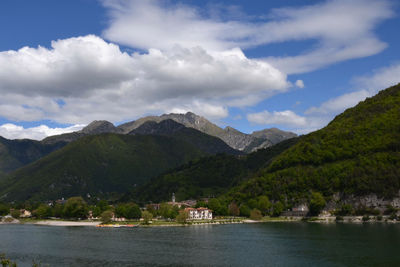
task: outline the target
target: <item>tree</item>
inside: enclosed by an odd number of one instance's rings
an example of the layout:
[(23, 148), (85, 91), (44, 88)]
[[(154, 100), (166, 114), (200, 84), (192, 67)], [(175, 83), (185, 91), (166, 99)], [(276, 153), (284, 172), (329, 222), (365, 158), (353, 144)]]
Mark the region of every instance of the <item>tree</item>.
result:
[(274, 202), (273, 209), (273, 214), (271, 215), (275, 216), (279, 216), (282, 213), (284, 208), (283, 204), (279, 201), (278, 200), (275, 204)]
[(144, 224), (149, 224), (149, 223), (152, 219), (153, 218), (153, 214), (146, 210), (147, 211), (143, 211), (142, 213), (142, 217), (144, 221)]
[(238, 216), (240, 213), (240, 211), (236, 203), (234, 202), (233, 202), (229, 204), (228, 209), (229, 215), (234, 216)]
[(4, 216), (8, 214), (9, 214), (10, 209), (7, 205), (0, 203), (0, 216)]
[(100, 216), (101, 220), (103, 224), (111, 223), (113, 215), (113, 212), (111, 210), (107, 210), (103, 212), (102, 212)]
[(63, 212), (63, 216), (67, 218), (86, 218), (88, 214), (88, 207), (86, 203), (83, 199), (82, 197), (72, 197), (67, 200)]
[(10, 212), (10, 214), (13, 218), (18, 219), (20, 216), (20, 210), (16, 209), (12, 209)]
[(64, 205), (60, 204), (61, 203), (56, 203), (53, 209), (53, 216), (55, 217), (59, 217), (57, 218), (63, 217)]
[(133, 203), (129, 203), (127, 204), (126, 213), (126, 218), (129, 219), (140, 219), (141, 217), (141, 212), (140, 208), (137, 204)]
[(178, 215), (176, 216), (176, 220), (178, 223), (182, 223), (183, 224), (187, 222), (188, 216), (188, 212), (184, 210), (180, 210)]
[(247, 205), (243, 204), (240, 207), (240, 215), (242, 216), (249, 217), (250, 215), (251, 210)]
[(154, 216), (158, 215), (157, 214), (157, 212), (154, 208), (153, 205), (148, 204), (147, 206), (146, 204), (146, 210), (152, 214)]
[(250, 215), (250, 219), (255, 220), (261, 220), (262, 216), (261, 211), (257, 209), (253, 209), (252, 211), (251, 209)]
[(317, 192), (313, 192), (311, 196), (310, 203), (309, 208), (310, 206), (310, 214), (314, 216), (319, 215), (323, 208), (325, 207), (326, 203), (325, 199), (324, 198), (321, 193)]
[(34, 216), (36, 216), (38, 218), (46, 218), (51, 217), (53, 213), (51, 207), (45, 204), (41, 204), (37, 209), (33, 211)]
[(266, 196), (260, 196), (258, 200), (258, 208), (262, 213), (264, 215), (268, 215), (271, 207), (271, 202), (270, 202), (268, 197)]
[(177, 216), (179, 212), (179, 208), (177, 206), (173, 206), (166, 203), (162, 203), (160, 206), (160, 210), (159, 211), (161, 216), (165, 218), (168, 218), (173, 219)]
[(223, 214), (222, 210), (222, 206), (219, 200), (215, 198), (211, 198), (213, 199), (210, 199), (208, 203), (208, 207), (212, 210), (213, 210), (214, 214), (217, 215), (223, 215), (222, 212)]

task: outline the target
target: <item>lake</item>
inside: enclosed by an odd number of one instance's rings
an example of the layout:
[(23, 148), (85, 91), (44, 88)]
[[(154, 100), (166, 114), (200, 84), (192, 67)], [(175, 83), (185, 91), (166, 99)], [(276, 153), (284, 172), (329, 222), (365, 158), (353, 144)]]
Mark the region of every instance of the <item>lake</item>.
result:
[(33, 260), (43, 266), (400, 266), (400, 224), (327, 224), (291, 222), (289, 223), (274, 223), (227, 225), (212, 225), (185, 227), (159, 227), (126, 229), (118, 228), (72, 227), (60, 227), (25, 225), (0, 225), (0, 253), (5, 253), (7, 257), (17, 262), (19, 266), (31, 266)]

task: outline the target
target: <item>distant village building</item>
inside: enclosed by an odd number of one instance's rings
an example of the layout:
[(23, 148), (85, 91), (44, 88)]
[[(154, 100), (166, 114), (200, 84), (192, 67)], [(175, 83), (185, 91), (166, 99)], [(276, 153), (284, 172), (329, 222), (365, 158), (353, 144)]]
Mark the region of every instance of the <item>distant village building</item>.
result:
[(307, 205), (305, 204), (300, 204), (300, 205), (293, 207), (291, 210), (285, 211), (282, 213), (282, 216), (286, 216), (303, 217), (307, 215), (309, 211), (309, 209)]
[(201, 207), (199, 208), (186, 208), (185, 210), (188, 214), (188, 219), (191, 220), (210, 220), (213, 218), (212, 211), (212, 210), (205, 208)]
[(27, 218), (32, 217), (32, 216), (31, 212), (25, 209), (21, 209), (20, 212), (20, 217), (23, 218)]

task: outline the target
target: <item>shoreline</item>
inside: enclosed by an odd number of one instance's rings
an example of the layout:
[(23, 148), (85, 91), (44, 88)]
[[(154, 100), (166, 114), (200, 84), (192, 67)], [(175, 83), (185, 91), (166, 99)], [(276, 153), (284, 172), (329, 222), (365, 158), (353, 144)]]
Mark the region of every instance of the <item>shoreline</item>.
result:
[[(145, 225), (137, 222), (133, 222), (138, 226), (147, 228), (154, 227), (184, 227), (195, 226), (216, 225), (239, 224), (269, 223), (292, 222), (323, 223), (323, 224), (344, 223), (356, 224), (369, 223), (386, 223), (391, 224), (396, 223), (400, 223), (398, 220), (390, 220), (388, 215), (379, 220), (375, 216), (371, 216), (368, 220), (364, 221), (362, 216), (346, 216), (342, 217), (342, 220), (337, 220), (335, 216), (322, 216), (320, 217), (266, 217), (260, 220), (243, 219), (236, 219), (236, 221), (224, 221), (192, 222), (184, 224), (174, 223), (165, 223), (159, 222), (152, 224)], [(12, 222), (0, 222), (0, 225), (8, 224), (12, 224), (16, 225), (21, 224), (27, 224), (41, 226), (72, 227), (96, 227), (102, 223), (99, 221), (77, 221), (55, 220), (30, 220), (26, 221), (22, 220), (16, 220)], [(113, 223), (115, 225), (123, 225), (125, 224)]]

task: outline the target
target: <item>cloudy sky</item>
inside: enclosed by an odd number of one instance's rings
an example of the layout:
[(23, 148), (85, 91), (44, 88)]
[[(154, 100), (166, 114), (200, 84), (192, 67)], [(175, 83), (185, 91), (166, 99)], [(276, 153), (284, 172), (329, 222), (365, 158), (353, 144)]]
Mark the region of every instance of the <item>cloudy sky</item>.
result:
[(339, 0), (317, 1), (302, 0), (246, 1), (233, 0), (217, 1), (189, 0), (184, 1), (162, 0), (78, 0), (72, 1), (36, 0), (2, 0), (0, 4), (0, 135), (9, 138), (26, 138), (41, 139), (46, 136), (77, 130), (94, 120), (108, 120), (117, 125), (147, 115), (158, 115), (171, 112), (180, 113), (191, 111), (204, 116), (223, 127), (229, 125), (247, 133), (264, 128), (276, 127), (302, 134), (324, 127), (336, 115), (382, 89), (400, 82), (400, 33), (400, 2), (387, 0)]

